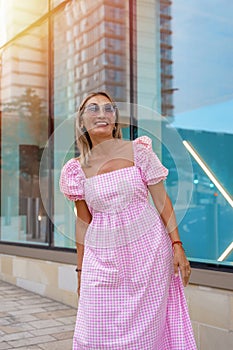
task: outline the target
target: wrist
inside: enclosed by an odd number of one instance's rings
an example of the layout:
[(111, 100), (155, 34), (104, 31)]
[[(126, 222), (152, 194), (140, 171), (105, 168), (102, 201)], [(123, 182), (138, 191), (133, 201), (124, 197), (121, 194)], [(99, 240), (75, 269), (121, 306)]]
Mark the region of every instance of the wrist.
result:
[(81, 268), (77, 268), (74, 270), (78, 273), (81, 273), (82, 271), (82, 269)]
[(184, 251), (183, 245), (182, 241), (178, 240), (172, 242), (172, 247), (174, 251), (176, 250), (180, 250), (180, 249)]

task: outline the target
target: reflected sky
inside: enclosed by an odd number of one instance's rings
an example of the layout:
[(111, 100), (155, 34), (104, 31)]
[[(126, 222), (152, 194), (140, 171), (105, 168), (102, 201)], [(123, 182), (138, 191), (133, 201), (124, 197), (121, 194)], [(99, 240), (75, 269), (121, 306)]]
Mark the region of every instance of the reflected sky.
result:
[(175, 120), (172, 124), (175, 128), (179, 128), (189, 130), (203, 131), (207, 131), (217, 133), (222, 133), (233, 134), (233, 99), (218, 104), (214, 104), (195, 109), (181, 113), (176, 114)]
[(174, 88), (178, 88), (174, 95), (175, 114), (188, 111), (208, 105), (217, 104), (227, 100), (233, 99), (233, 71), (232, 67), (233, 47), (233, 24), (232, 20), (233, 6), (233, 2), (228, 0), (181, 0), (177, 1), (173, 1), (172, 11), (173, 49), (173, 62)]

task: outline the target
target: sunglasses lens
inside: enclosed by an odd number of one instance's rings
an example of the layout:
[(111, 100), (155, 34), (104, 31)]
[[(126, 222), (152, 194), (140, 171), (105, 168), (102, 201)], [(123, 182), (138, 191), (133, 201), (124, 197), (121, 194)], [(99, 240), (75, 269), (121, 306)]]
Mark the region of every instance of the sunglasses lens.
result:
[(103, 113), (108, 114), (114, 114), (116, 109), (117, 108), (110, 103), (108, 103), (101, 106), (97, 104), (92, 104), (88, 105), (85, 109), (85, 111), (88, 115), (93, 116), (98, 115), (100, 112), (101, 107), (103, 112)]
[(91, 105), (90, 105), (86, 107), (86, 111), (90, 114), (93, 115), (91, 114), (95, 114), (99, 113), (100, 109), (99, 105), (95, 104)]
[(105, 103), (104, 108), (105, 113), (112, 113), (110, 114), (114, 113), (115, 110), (113, 105), (111, 104), (106, 104)]

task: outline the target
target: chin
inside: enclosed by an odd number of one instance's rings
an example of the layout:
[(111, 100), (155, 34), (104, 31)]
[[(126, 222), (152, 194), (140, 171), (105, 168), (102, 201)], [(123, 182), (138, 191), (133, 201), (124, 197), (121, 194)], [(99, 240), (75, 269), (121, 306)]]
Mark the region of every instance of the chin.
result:
[(112, 128), (110, 129), (106, 127), (100, 127), (92, 129), (91, 134), (90, 132), (90, 136), (99, 136), (108, 137), (112, 137)]

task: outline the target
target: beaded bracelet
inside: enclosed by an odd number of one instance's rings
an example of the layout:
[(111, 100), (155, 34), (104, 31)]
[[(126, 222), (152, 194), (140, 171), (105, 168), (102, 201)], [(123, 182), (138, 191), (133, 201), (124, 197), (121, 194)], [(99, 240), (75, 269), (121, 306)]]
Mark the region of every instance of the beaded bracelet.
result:
[(81, 269), (76, 268), (75, 271), (77, 272), (81, 272), (83, 270)]
[(180, 244), (182, 247), (183, 245), (182, 241), (175, 241), (173, 242), (172, 243), (172, 247), (173, 249), (175, 244)]

